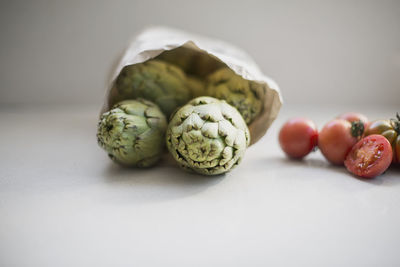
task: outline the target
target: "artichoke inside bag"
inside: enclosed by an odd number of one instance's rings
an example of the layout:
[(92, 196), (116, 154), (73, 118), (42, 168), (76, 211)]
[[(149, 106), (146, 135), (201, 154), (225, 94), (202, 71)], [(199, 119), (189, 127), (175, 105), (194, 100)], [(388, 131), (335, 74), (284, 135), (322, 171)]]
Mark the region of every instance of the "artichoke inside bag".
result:
[(180, 68), (172, 64), (159, 60), (153, 59), (142, 63), (125, 66), (121, 71), (116, 80), (114, 88), (115, 93), (109, 99), (111, 106), (125, 99), (132, 99), (143, 98), (157, 104), (167, 117), (178, 107), (187, 103), (192, 97), (192, 95), (188, 87), (186, 75)]

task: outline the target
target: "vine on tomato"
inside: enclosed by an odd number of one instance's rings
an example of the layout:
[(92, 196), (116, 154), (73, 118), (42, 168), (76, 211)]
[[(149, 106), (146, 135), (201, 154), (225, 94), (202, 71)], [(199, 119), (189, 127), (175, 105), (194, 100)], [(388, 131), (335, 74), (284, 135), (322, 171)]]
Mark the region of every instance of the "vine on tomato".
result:
[(357, 144), (356, 143), (348, 154), (344, 163), (348, 171), (358, 176), (366, 178), (372, 178), (381, 174), (389, 167), (392, 160), (392, 150), (391, 145), (385, 137), (381, 135), (373, 134), (361, 139)]
[(311, 152), (317, 144), (318, 138), (318, 133), (317, 129), (315, 125), (311, 120), (304, 118), (294, 118), (287, 121), (282, 127), (279, 134), (279, 142), (282, 149), (289, 157), (294, 158), (302, 158)]

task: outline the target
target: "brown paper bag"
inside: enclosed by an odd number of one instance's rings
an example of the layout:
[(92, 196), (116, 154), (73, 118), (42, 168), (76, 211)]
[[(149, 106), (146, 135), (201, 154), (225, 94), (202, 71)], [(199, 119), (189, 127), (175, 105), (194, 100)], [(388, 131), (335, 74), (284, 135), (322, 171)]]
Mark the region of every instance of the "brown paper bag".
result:
[(119, 61), (114, 68), (109, 79), (102, 112), (109, 110), (112, 104), (110, 101), (116, 93), (114, 85), (116, 79), (124, 66), (141, 63), (154, 58), (159, 58), (173, 63), (181, 67), (187, 73), (200, 77), (204, 77), (210, 73), (223, 66), (227, 66), (243, 78), (255, 82), (264, 88), (263, 102), (264, 104), (260, 114), (248, 125), (251, 135), (251, 144), (256, 143), (265, 133), (277, 116), (282, 103), (282, 99), (278, 85), (272, 80), (262, 73), (252, 58), (243, 51), (237, 48), (232, 45), (219, 40), (204, 37), (169, 28), (161, 27), (152, 27), (144, 31), (135, 38), (130, 44)]

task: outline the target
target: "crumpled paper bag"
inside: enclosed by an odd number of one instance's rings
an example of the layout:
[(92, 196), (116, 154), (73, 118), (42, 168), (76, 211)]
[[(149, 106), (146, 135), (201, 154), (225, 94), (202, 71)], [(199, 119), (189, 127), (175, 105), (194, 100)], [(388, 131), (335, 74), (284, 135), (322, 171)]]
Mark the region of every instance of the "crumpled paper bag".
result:
[(245, 79), (253, 81), (261, 85), (264, 89), (263, 103), (264, 103), (263, 109), (259, 115), (248, 125), (251, 136), (251, 144), (256, 143), (266, 132), (277, 116), (282, 103), (282, 99), (278, 85), (271, 79), (263, 74), (252, 58), (243, 51), (223, 41), (209, 38), (165, 27), (152, 27), (145, 30), (136, 37), (130, 44), (120, 59), (114, 67), (111, 73), (107, 86), (104, 104), (101, 113), (108, 111), (111, 107), (110, 98), (116, 91), (114, 84), (117, 77), (124, 66), (145, 62), (150, 59), (155, 58), (167, 50), (165, 58), (171, 61), (171, 54), (173, 61), (176, 54), (177, 65), (179, 65), (179, 56), (185, 56), (192, 57), (191, 61), (198, 65), (196, 74), (201, 77), (210, 73), (222, 66), (226, 65), (239, 75)]

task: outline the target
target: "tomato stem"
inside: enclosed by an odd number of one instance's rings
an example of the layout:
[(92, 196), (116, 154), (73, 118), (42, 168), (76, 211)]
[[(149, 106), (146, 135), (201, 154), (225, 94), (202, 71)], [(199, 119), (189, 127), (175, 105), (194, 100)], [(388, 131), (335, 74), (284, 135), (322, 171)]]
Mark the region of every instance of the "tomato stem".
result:
[(398, 112), (396, 114), (396, 118), (398, 119), (390, 119), (392, 125), (394, 129), (397, 133), (398, 134), (400, 135), (400, 116)]
[(354, 137), (358, 138), (362, 136), (364, 132), (364, 123), (360, 120), (358, 121), (353, 121), (351, 124), (351, 135)]

